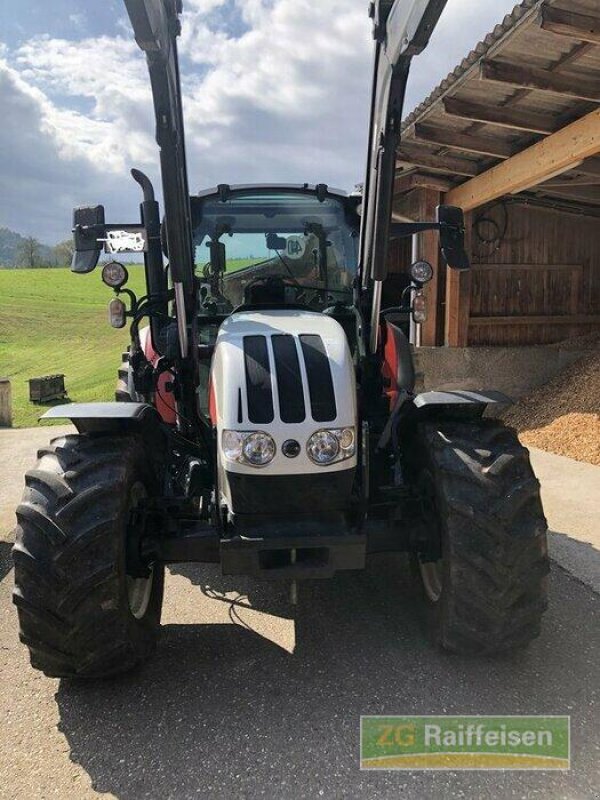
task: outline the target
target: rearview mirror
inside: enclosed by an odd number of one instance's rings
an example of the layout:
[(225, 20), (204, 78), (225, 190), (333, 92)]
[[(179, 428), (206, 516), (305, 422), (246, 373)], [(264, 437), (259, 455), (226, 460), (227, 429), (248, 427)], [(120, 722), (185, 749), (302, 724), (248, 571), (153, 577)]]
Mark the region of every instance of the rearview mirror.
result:
[(278, 251), (286, 250), (287, 246), (287, 240), (283, 237), (278, 236), (276, 233), (268, 233), (266, 239), (266, 243), (267, 249), (271, 250)]
[(222, 274), (226, 271), (226, 249), (223, 243), (215, 240), (211, 240), (205, 245), (209, 248), (211, 268), (213, 275)]
[(465, 247), (464, 214), (462, 208), (440, 204), (437, 208), (437, 220), (440, 225), (440, 245), (443, 256), (449, 268), (457, 270), (470, 270), (470, 262)]
[(92, 207), (82, 207), (74, 209), (73, 216), (73, 226), (74, 248), (71, 270), (76, 273), (87, 273), (92, 271), (97, 265), (102, 249), (102, 243), (101, 239), (105, 234), (105, 211), (103, 205)]

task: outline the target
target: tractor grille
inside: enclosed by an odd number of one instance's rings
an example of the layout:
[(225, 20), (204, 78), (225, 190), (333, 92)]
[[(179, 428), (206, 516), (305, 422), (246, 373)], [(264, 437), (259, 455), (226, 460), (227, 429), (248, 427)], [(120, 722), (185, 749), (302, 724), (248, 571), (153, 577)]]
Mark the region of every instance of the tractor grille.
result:
[(337, 415), (333, 382), (329, 363), (323, 341), (319, 335), (300, 335), (301, 345), (306, 367), (312, 414), (314, 420), (320, 422), (326, 422), (334, 420)]
[(248, 411), (249, 421), (258, 424), (267, 424), (273, 422), (274, 418), (273, 399), (271, 379), (271, 372), (267, 344), (265, 336), (246, 336), (244, 340), (244, 353), (246, 377)]
[[(289, 334), (277, 334), (270, 337), (274, 362), (272, 365), (266, 336), (246, 336), (243, 341), (246, 377), (248, 420), (256, 424), (268, 424), (274, 421), (273, 374), (277, 383), (281, 421), (285, 423), (301, 423), (307, 418), (302, 383), (302, 373), (296, 337)], [(311, 416), (317, 422), (328, 422), (336, 419), (337, 411), (331, 370), (322, 338), (318, 335), (308, 334), (298, 337), (307, 378)]]
[(299, 359), (295, 341), (293, 335), (273, 335), (272, 340), (279, 399), (281, 421), (288, 423), (296, 423), (303, 422), (306, 416)]

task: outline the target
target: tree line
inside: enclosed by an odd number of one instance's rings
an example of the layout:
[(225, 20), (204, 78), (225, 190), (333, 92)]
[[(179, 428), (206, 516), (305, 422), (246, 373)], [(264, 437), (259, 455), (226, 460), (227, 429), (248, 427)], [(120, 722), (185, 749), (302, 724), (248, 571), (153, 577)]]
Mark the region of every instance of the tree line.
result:
[(17, 247), (15, 258), (15, 268), (31, 268), (56, 267), (69, 266), (71, 263), (74, 247), (72, 239), (65, 240), (50, 248), (43, 245), (35, 237), (30, 236), (22, 238)]

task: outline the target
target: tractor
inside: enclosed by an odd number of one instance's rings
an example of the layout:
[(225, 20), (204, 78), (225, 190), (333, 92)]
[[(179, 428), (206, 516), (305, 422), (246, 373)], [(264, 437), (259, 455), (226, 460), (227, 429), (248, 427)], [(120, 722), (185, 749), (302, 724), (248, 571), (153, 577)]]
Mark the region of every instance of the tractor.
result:
[(363, 570), (370, 553), (406, 553), (418, 581), (433, 643), (449, 651), (482, 656), (523, 647), (538, 635), (546, 604), (547, 544), (539, 487), (526, 450), (496, 414), (510, 400), (495, 391), (416, 391), (410, 332), (426, 317), (423, 287), (432, 276), (432, 266), (423, 260), (408, 266), (405, 284), (389, 292), (387, 261), (389, 240), (436, 230), (447, 269), (468, 270), (462, 209), (441, 205), (434, 220), (397, 222), (392, 217), (393, 186), (405, 88), (412, 58), (426, 47), (446, 0), (378, 0), (372, 4), (375, 56), (366, 178), (361, 192), (347, 194), (324, 185), (224, 185), (189, 195), (177, 44), (182, 0), (124, 0), (137, 43), (146, 56), (153, 96), (162, 180), (164, 218), (149, 178), (132, 169), (142, 197), (139, 223), (107, 224), (102, 205), (75, 208), (73, 273), (90, 273), (105, 253), (143, 252), (146, 286), (142, 298), (127, 287), (127, 268), (115, 259), (102, 266), (102, 280), (115, 293), (109, 304), (109, 323), (117, 329), (129, 325), (129, 344), (118, 372), (116, 401), (53, 406), (42, 419), (70, 419), (79, 433), (55, 437), (25, 477), (25, 491), (17, 512), (14, 601), (32, 665), (49, 676), (84, 679), (113, 676), (146, 661), (159, 639), (165, 565), (186, 562), (220, 564), (222, 574), (288, 581), (293, 600), (298, 581), (329, 578), (341, 570)]

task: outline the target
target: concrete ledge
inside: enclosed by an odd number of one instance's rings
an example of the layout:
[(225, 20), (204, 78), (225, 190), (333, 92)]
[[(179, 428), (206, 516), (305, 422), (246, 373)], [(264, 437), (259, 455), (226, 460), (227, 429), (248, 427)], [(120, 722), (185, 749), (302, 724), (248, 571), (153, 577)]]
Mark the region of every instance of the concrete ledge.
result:
[(596, 500), (600, 495), (600, 467), (581, 462), (534, 448), (530, 448), (531, 461), (541, 485), (542, 500), (549, 527), (549, 552), (552, 559), (600, 595), (600, 508)]
[(419, 377), (418, 391), (447, 390), (477, 390), (486, 389), (500, 391), (513, 399), (517, 399), (552, 379), (563, 368), (595, 350), (592, 349), (562, 347), (558, 345), (513, 347), (474, 347), (458, 348), (438, 347), (422, 347), (415, 349), (415, 367)]

